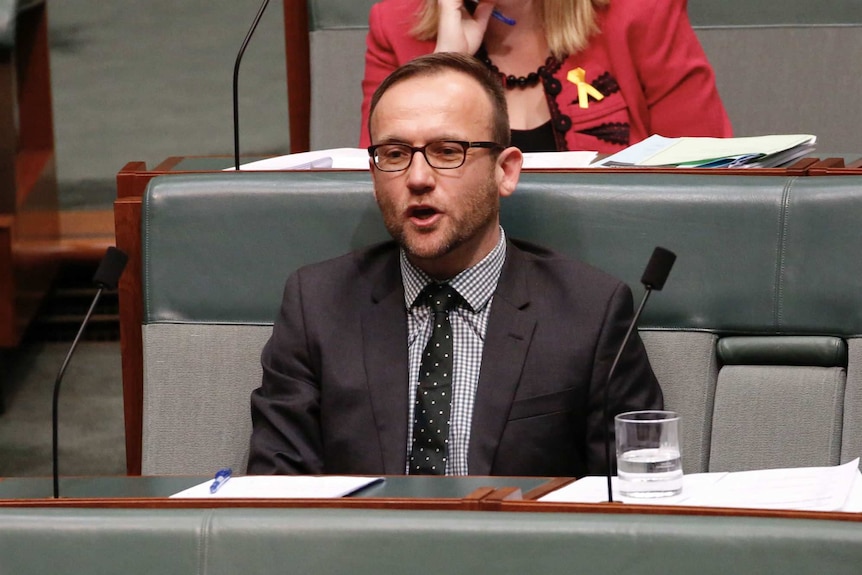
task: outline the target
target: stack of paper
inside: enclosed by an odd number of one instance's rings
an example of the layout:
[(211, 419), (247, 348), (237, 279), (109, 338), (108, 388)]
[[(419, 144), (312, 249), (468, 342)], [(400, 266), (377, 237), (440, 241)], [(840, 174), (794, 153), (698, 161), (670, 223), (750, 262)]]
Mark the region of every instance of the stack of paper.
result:
[(813, 151), (816, 137), (808, 134), (791, 134), (733, 138), (716, 138), (694, 137), (669, 138), (658, 135), (654, 135), (600, 161), (596, 165), (611, 167), (658, 167), (715, 168), (728, 167), (732, 168), (777, 167), (789, 164)]
[[(793, 510), (862, 512), (862, 477), (858, 459), (836, 467), (820, 467), (691, 474), (684, 476), (682, 494), (670, 497), (649, 499), (620, 497), (616, 486), (616, 477), (611, 481), (615, 499), (626, 503), (717, 507), (781, 509)], [(542, 497), (540, 501), (593, 503), (607, 501), (607, 483), (605, 477), (586, 477)]]

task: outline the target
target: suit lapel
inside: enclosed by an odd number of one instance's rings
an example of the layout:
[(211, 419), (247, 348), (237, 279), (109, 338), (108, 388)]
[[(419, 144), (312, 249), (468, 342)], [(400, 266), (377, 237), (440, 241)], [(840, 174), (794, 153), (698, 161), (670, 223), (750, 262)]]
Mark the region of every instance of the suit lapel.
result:
[(507, 256), (494, 297), (487, 328), (480, 375), (475, 400), (472, 418), (468, 460), (469, 473), (475, 475), (490, 475), (498, 445), (506, 424), (535, 326), (536, 319), (529, 309), (529, 296), (526, 279), (526, 264), (520, 251), (510, 243), (507, 248)]
[(366, 275), (371, 284), (371, 297), (361, 310), (364, 357), (366, 373), (375, 426), (378, 432), (384, 474), (404, 474), (406, 463), (407, 424), (407, 383), (409, 376), (407, 349), (407, 324), (402, 282), (398, 260), (398, 252), (396, 248), (384, 260), (380, 266), (368, 270)]

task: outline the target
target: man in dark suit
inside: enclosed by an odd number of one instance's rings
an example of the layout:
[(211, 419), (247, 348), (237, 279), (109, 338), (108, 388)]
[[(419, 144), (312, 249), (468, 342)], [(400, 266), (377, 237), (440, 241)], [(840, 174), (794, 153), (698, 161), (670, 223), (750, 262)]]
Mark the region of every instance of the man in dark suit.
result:
[[(443, 474), (576, 476), (605, 473), (604, 430), (613, 424), (604, 420), (603, 405), (608, 371), (634, 312), (630, 288), (603, 272), (528, 243), (507, 238), (499, 223), (499, 200), (514, 193), (522, 165), (522, 152), (510, 146), (506, 99), (499, 82), (475, 59), (453, 54), (433, 54), (416, 59), (395, 71), (378, 89), (372, 101), (369, 128), (374, 145), (368, 148), (375, 195), (386, 225), (394, 240), (298, 270), (287, 280), (281, 310), (262, 356), (263, 382), (251, 397), (253, 427), (248, 473)], [(610, 412), (662, 408), (662, 395), (640, 339), (635, 335), (626, 348), (609, 389)]]

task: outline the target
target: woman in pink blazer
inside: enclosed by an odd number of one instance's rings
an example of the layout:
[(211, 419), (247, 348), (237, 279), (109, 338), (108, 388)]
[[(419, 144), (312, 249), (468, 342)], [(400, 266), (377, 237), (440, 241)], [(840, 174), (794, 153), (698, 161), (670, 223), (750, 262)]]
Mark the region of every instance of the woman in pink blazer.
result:
[(612, 153), (652, 135), (731, 137), (730, 124), (716, 88), (714, 74), (688, 20), (685, 0), (481, 0), (477, 3), (463, 0), (381, 0), (370, 11), (363, 93), (361, 147), (370, 145), (367, 126), (369, 102), (378, 84), (398, 66), (420, 55), (436, 51), (453, 51), (474, 54), (499, 76), (506, 89), (513, 143), (526, 151), (585, 150)]

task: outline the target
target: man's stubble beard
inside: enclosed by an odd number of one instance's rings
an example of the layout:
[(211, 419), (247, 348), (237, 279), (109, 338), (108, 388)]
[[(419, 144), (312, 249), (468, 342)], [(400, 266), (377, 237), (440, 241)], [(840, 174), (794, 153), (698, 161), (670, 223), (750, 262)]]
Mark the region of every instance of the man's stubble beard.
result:
[(393, 213), (391, 206), (382, 209), (385, 226), (392, 237), (411, 258), (422, 260), (433, 260), (441, 258), (457, 249), (480, 234), (488, 226), (496, 223), (499, 210), (499, 196), (497, 186), (490, 178), (483, 186), (479, 195), (475, 196), (467, 207), (461, 220), (453, 221), (449, 213), (444, 217), (449, 219), (449, 226), (442, 238), (430, 245), (425, 242), (412, 240), (440, 233), (439, 227), (427, 233), (417, 232), (409, 234), (404, 230), (408, 224), (400, 218), (401, 213)]

